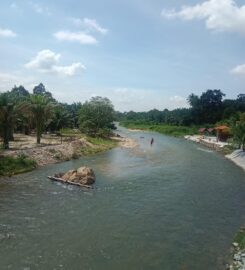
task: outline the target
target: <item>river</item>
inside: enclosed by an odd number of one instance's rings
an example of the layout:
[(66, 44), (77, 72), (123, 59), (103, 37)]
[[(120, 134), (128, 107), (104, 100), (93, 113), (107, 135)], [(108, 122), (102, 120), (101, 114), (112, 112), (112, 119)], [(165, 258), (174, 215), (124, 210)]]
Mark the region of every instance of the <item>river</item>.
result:
[[(121, 134), (137, 139), (140, 147), (133, 149), (124, 149), (116, 148), (107, 152), (80, 159), (44, 167), (32, 172), (0, 180), (0, 269), (29, 270), (38, 269), (45, 270), (56, 269), (77, 270), (81, 269), (102, 270), (114, 269), (119, 270), (153, 269), (170, 270), (211, 270), (224, 269), (223, 264), (229, 254), (229, 250), (234, 234), (245, 221), (245, 182), (244, 171), (219, 154), (208, 149), (182, 139), (178, 139), (151, 132), (131, 132), (120, 127)], [(68, 186), (50, 181), (46, 176), (84, 165), (94, 168), (97, 178), (95, 190), (83, 190), (74, 186)], [(154, 144), (150, 147), (150, 140), (154, 136)]]

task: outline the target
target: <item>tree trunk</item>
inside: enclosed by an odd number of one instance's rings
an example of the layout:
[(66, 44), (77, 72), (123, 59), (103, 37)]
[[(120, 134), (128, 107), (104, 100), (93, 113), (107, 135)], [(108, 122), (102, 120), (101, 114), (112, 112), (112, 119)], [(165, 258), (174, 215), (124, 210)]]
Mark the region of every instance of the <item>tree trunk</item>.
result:
[(41, 142), (42, 128), (40, 124), (38, 124), (37, 127), (37, 144), (40, 144)]
[(245, 151), (245, 134), (242, 139), (242, 144), (241, 142), (242, 148), (242, 150)]
[(10, 128), (8, 133), (9, 141), (14, 141), (14, 135), (13, 137), (14, 131), (14, 129), (12, 128)]
[(9, 137), (8, 130), (4, 130), (3, 133), (3, 148), (5, 149), (9, 149)]

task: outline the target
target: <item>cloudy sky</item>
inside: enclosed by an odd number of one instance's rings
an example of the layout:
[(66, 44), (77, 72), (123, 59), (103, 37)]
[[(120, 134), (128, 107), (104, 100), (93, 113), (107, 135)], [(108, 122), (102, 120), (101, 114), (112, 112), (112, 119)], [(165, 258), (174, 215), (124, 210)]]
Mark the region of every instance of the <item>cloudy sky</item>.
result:
[(35, 85), (42, 81), (49, 91), (53, 92), (54, 97), (63, 102), (83, 102), (95, 95), (106, 96), (110, 98), (114, 104), (116, 109), (122, 111), (131, 110), (140, 111), (154, 108), (161, 109), (166, 108), (170, 109), (186, 106), (186, 97), (192, 92), (199, 94), (208, 89), (220, 89), (227, 94), (227, 98), (235, 98), (237, 94), (245, 92), (245, 1), (221, 0), (143, 0), (93, 0), (85, 1), (81, 0), (31, 1), (27, 0), (13, 1), (0, 1), (0, 91), (10, 90), (13, 86), (23, 84), (30, 92)]

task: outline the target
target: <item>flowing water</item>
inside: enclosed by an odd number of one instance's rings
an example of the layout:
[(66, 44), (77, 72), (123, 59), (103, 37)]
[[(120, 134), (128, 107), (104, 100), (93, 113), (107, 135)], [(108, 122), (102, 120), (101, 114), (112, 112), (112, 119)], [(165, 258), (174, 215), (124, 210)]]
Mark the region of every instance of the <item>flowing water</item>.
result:
[[(209, 270), (224, 269), (223, 264), (228, 255), (233, 235), (245, 221), (245, 179), (243, 171), (217, 153), (190, 142), (149, 132), (130, 132), (120, 127), (122, 133), (137, 139), (140, 145), (137, 149), (114, 149), (105, 153), (59, 164), (47, 166), (32, 172), (0, 180), (0, 269), (21, 269), (25, 270), (40, 269), (46, 270), (55, 269), (77, 270), (81, 269), (110, 270), (140, 269), (183, 270)], [(95, 190), (82, 190), (78, 187), (65, 185), (50, 181), (46, 176), (84, 165), (90, 166), (95, 170), (97, 178)], [(150, 141), (153, 136), (155, 141), (151, 148)]]

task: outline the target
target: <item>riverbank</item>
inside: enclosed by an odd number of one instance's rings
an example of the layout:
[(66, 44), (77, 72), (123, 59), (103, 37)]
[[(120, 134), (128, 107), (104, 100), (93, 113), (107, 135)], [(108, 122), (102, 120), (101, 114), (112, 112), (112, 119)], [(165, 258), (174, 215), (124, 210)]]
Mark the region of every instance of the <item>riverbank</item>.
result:
[(229, 270), (244, 270), (245, 268), (245, 227), (242, 227), (236, 235), (234, 239), (234, 241), (232, 245), (232, 258), (231, 262), (227, 265), (226, 269)]
[(176, 137), (182, 137), (189, 134), (194, 134), (198, 132), (198, 128), (197, 127), (177, 126), (165, 125), (145, 124), (138, 124), (130, 122), (121, 122), (120, 125), (127, 128), (132, 131), (143, 131), (141, 130), (150, 131), (154, 131), (163, 134)]
[(197, 143), (201, 144), (205, 146), (221, 153), (225, 155), (225, 157), (233, 162), (238, 166), (245, 170), (245, 151), (238, 149), (234, 151), (232, 150), (230, 145), (229, 143), (217, 141), (215, 137), (211, 137), (198, 135), (188, 135), (183, 137), (186, 139), (196, 143)]
[(52, 136), (51, 141), (44, 137), (43, 143), (38, 146), (35, 142), (35, 137), (33, 136), (16, 135), (16, 141), (11, 143), (11, 148), (13, 149), (2, 151), (1, 154), (2, 160), (0, 170), (0, 175), (11, 175), (30, 171), (38, 167), (70, 160), (97, 153), (112, 149), (113, 148), (119, 146), (123, 148), (133, 148), (137, 146), (136, 142), (130, 138), (118, 137), (112, 137), (107, 139), (101, 138), (83, 137), (63, 138), (63, 142), (61, 142), (59, 137)]

